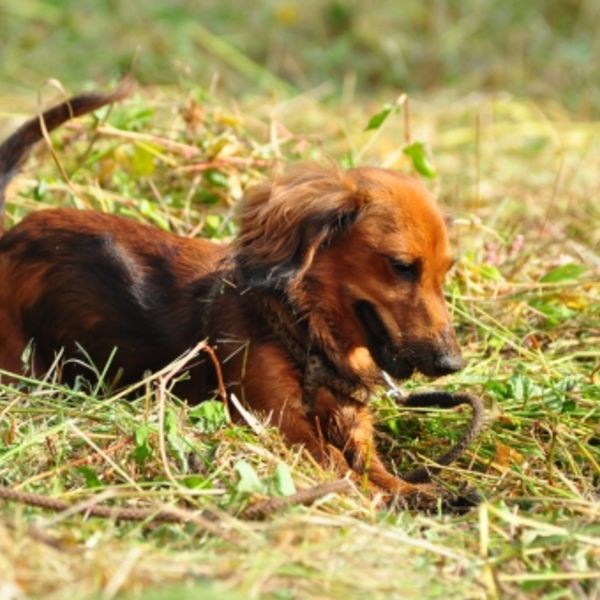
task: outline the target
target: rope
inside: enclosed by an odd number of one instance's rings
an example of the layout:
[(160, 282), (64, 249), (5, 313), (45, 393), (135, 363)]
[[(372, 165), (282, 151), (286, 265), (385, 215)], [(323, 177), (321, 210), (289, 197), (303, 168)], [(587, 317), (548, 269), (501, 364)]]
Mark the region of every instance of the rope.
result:
[(482, 400), (477, 396), (466, 393), (457, 393), (453, 394), (439, 391), (419, 393), (410, 395), (402, 404), (407, 407), (430, 408), (434, 407), (445, 408), (453, 408), (460, 405), (466, 404), (470, 405), (472, 412), (471, 420), (467, 429), (461, 438), (445, 453), (433, 461), (438, 464), (431, 466), (423, 466), (416, 468), (401, 476), (403, 480), (412, 483), (424, 483), (431, 480), (431, 476), (439, 471), (441, 466), (448, 466), (463, 454), (466, 449), (479, 434), (485, 423), (485, 410)]
[(254, 520), (263, 518), (269, 515), (280, 511), (289, 506), (298, 505), (309, 505), (327, 495), (343, 493), (349, 493), (355, 489), (351, 482), (347, 479), (339, 479), (323, 483), (297, 492), (288, 496), (268, 499), (263, 501), (257, 502), (251, 505), (243, 511), (242, 516), (247, 519)]
[[(96, 517), (112, 519), (119, 521), (177, 523), (195, 522), (205, 529), (214, 530), (215, 515), (202, 515), (180, 508), (167, 509), (137, 508), (127, 508), (84, 503), (72, 505), (64, 501), (41, 494), (15, 490), (9, 487), (0, 485), (0, 499), (7, 501), (57, 512), (83, 513), (86, 517)], [(319, 484), (306, 489), (300, 490), (288, 496), (279, 498), (272, 498), (256, 502), (247, 507), (241, 514), (242, 518), (249, 520), (262, 519), (287, 507), (298, 505), (309, 505), (327, 495), (352, 492), (355, 488), (348, 479), (338, 479), (332, 481)]]
[(151, 520), (157, 522), (163, 522), (178, 523), (186, 520), (178, 509), (177, 513), (164, 510), (140, 509), (107, 506), (103, 505), (81, 505), (79, 508), (64, 501), (37, 493), (24, 492), (0, 485), (0, 498), (4, 500), (58, 512), (73, 510), (84, 513), (88, 516), (111, 518), (117, 521), (138, 521)]

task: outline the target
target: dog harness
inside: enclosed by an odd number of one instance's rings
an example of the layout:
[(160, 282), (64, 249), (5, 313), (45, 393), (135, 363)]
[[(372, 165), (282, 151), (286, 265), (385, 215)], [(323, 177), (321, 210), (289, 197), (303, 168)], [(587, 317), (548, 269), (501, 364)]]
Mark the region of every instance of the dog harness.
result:
[(364, 404), (368, 402), (370, 395), (369, 389), (365, 386), (342, 377), (326, 364), (325, 360), (320, 353), (310, 349), (310, 342), (306, 340), (307, 335), (296, 325), (299, 321), (294, 321), (293, 309), (286, 310), (281, 302), (270, 296), (264, 296), (261, 302), (265, 321), (270, 330), (303, 372), (303, 402), (311, 407), (314, 403), (315, 397), (319, 387), (325, 387), (333, 391), (348, 397), (359, 403)]

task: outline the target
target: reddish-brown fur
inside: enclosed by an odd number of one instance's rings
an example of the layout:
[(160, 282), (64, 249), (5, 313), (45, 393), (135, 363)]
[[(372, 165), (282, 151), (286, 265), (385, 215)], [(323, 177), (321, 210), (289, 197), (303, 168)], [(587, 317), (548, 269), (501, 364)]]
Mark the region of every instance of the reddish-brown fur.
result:
[[(158, 369), (206, 337), (217, 351), (227, 388), (249, 407), (270, 419), (291, 444), (301, 444), (322, 463), (332, 462), (338, 470), (365, 474), (373, 484), (394, 493), (407, 494), (414, 488), (386, 471), (373, 444), (373, 420), (368, 406), (327, 387), (320, 387), (311, 406), (303, 398), (302, 370), (263, 319), (265, 296), (294, 314), (313, 351), (324, 359), (339, 379), (371, 389), (383, 368), (398, 378), (407, 378), (415, 369), (433, 377), (459, 369), (461, 358), (442, 293), (442, 282), (451, 262), (445, 225), (438, 209), (418, 181), (387, 170), (363, 167), (346, 171), (306, 164), (249, 191), (239, 209), (240, 232), (230, 247), (200, 239), (186, 239), (119, 217), (86, 211), (52, 209), (31, 214), (0, 239), (0, 368), (14, 372), (21, 371), (21, 355), (30, 339), (34, 341), (33, 367), (38, 375), (50, 366), (57, 351), (63, 349), (66, 358), (81, 358), (80, 346), (101, 369), (115, 346), (117, 353), (110, 371), (122, 384), (140, 377), (146, 369)], [(178, 392), (193, 403), (208, 398), (215, 383), (211, 363), (203, 361), (192, 369), (190, 378)], [(85, 370), (80, 361), (66, 361), (62, 375), (68, 380)]]

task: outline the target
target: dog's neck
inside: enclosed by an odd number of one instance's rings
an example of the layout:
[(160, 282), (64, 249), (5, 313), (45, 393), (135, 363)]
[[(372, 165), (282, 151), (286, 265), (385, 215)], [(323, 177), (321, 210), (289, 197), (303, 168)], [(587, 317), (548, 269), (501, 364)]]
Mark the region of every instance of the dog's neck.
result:
[(237, 267), (226, 264), (215, 279), (204, 304), (202, 330), (206, 334), (210, 333), (216, 303), (222, 294), (235, 294), (244, 302), (253, 302), (268, 331), (290, 357), (303, 375), (303, 402), (310, 406), (319, 388), (326, 388), (336, 395), (342, 395), (362, 404), (369, 401), (374, 381), (365, 382), (358, 378), (351, 378), (340, 372), (324, 348), (319, 347), (309, 329), (309, 318), (293, 305), (284, 291), (250, 285)]
[(320, 387), (325, 387), (335, 394), (340, 394), (360, 403), (368, 402), (371, 392), (370, 387), (361, 381), (351, 380), (338, 372), (333, 363), (329, 360), (325, 351), (315, 346), (310, 334), (307, 317), (298, 312), (282, 293), (260, 292), (255, 291), (254, 296), (261, 309), (261, 314), (264, 321), (271, 333), (294, 361), (303, 374), (303, 399), (306, 404), (312, 405), (316, 394)]

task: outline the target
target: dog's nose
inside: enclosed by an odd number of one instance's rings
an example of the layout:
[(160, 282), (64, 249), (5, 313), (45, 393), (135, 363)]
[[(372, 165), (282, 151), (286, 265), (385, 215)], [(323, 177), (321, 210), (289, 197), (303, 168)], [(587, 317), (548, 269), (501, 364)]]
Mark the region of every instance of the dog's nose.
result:
[(437, 375), (442, 375), (454, 373), (462, 369), (464, 364), (460, 348), (457, 342), (453, 328), (447, 327), (438, 340), (437, 347), (433, 357), (433, 367)]
[(460, 351), (451, 350), (449, 351), (442, 351), (435, 354), (433, 362), (434, 369), (438, 375), (444, 375), (456, 372), (463, 368), (464, 362)]

